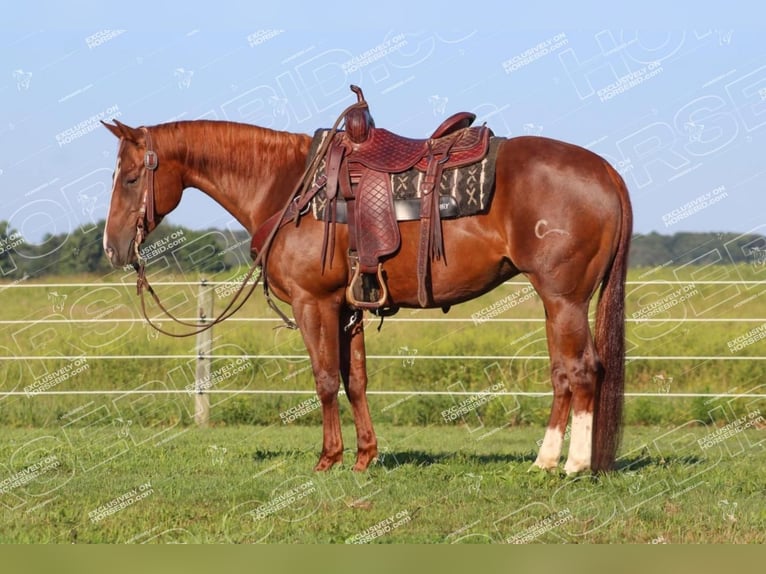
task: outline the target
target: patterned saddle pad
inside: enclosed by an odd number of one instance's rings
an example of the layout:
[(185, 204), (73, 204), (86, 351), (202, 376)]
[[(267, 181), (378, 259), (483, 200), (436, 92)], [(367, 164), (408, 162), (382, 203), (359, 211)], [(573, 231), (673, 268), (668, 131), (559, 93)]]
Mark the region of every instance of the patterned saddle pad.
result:
[[(453, 208), (446, 217), (459, 217), (485, 213), (489, 208), (494, 190), (495, 168), (498, 147), (504, 138), (491, 137), (487, 156), (480, 162), (460, 168), (448, 168), (443, 171), (439, 187), (440, 204), (449, 205)], [(403, 172), (389, 174), (398, 220), (418, 219), (419, 211), (413, 208), (419, 206), (420, 192), (420, 184), (425, 173), (415, 168)], [(315, 196), (312, 202), (312, 213), (319, 220), (324, 220), (327, 200), (323, 187)], [(322, 129), (316, 132), (313, 139), (308, 161), (312, 160), (317, 150), (330, 131)], [(313, 186), (325, 176), (325, 159), (320, 162), (311, 183)], [(342, 198), (338, 196), (338, 222), (343, 224), (345, 211)]]

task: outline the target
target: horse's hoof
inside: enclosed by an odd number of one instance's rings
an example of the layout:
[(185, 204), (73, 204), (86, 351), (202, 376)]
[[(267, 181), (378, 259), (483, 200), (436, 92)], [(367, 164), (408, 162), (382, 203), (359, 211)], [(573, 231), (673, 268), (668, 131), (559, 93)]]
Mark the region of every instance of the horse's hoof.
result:
[(353, 468), (354, 471), (361, 472), (367, 470), (371, 463), (375, 462), (377, 459), (377, 451), (375, 450), (371, 452), (358, 452), (356, 462)]
[(589, 473), (591, 470), (589, 462), (572, 462), (571, 460), (567, 460), (564, 469), (568, 477), (573, 475)]
[(334, 465), (342, 462), (342, 455), (333, 457), (324, 455), (322, 455), (319, 460), (317, 464), (314, 468), (315, 471), (320, 472), (327, 471), (331, 469)]
[(528, 470), (528, 472), (532, 472), (541, 471), (550, 472), (555, 471), (558, 467), (558, 461), (544, 461), (537, 459), (531, 466)]

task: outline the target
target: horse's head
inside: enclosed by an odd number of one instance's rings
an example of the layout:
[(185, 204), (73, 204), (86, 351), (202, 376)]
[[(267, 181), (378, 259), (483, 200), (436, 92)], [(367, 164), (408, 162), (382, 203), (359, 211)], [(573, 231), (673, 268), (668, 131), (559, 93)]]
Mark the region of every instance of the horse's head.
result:
[(113, 119), (114, 124), (102, 122), (109, 131), (120, 139), (112, 189), (111, 201), (103, 237), (103, 246), (110, 263), (116, 267), (136, 262), (138, 258), (138, 249), (146, 237), (179, 202), (183, 188), (181, 175), (176, 165), (167, 158), (159, 159), (151, 133), (147, 128), (132, 128)]

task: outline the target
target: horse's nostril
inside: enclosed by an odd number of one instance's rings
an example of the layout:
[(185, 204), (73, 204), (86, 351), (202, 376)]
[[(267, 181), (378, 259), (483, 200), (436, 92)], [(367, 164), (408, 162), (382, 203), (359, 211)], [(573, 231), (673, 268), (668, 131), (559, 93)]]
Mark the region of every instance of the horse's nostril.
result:
[(110, 260), (113, 258), (114, 253), (114, 249), (110, 247), (106, 247), (105, 250), (105, 252), (107, 256)]

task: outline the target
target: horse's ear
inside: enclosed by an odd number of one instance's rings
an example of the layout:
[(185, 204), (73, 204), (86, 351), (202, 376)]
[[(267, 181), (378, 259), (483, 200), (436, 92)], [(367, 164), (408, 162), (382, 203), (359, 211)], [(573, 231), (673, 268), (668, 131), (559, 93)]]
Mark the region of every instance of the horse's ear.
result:
[(113, 125), (105, 122), (101, 119), (101, 123), (114, 135), (119, 138), (124, 138), (132, 142), (137, 144), (143, 140), (143, 135), (139, 129), (128, 126), (115, 119), (112, 119)]
[(100, 120), (101, 122), (114, 136), (118, 138), (122, 138), (123, 136), (118, 126), (110, 124), (102, 120)]

